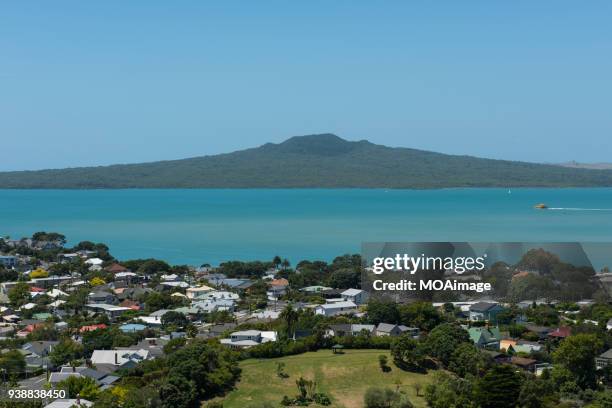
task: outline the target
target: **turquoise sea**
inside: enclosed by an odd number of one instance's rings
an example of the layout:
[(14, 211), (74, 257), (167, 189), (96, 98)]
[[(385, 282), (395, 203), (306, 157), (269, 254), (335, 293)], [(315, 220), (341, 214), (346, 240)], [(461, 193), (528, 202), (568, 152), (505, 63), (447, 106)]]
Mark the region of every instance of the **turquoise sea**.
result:
[[(154, 257), (176, 263), (196, 265), (234, 259), (270, 259), (277, 254), (296, 262), (302, 259), (330, 259), (339, 254), (360, 251), (362, 241), (588, 241), (612, 242), (612, 189), (514, 189), (510, 192), (505, 189), (382, 190), (313, 189), (277, 190), (248, 190), (0, 190), (0, 234), (18, 238), (41, 230), (63, 232), (71, 243), (86, 240), (108, 243), (114, 255), (120, 259)], [(536, 210), (532, 206), (542, 202), (556, 209)]]

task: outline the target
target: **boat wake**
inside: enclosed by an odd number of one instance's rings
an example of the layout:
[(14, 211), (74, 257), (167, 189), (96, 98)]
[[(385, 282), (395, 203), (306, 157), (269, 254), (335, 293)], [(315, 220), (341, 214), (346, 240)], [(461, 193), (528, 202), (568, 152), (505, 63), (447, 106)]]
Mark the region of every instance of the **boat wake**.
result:
[(612, 211), (612, 208), (573, 208), (555, 207), (549, 207), (548, 210), (555, 210), (574, 211)]

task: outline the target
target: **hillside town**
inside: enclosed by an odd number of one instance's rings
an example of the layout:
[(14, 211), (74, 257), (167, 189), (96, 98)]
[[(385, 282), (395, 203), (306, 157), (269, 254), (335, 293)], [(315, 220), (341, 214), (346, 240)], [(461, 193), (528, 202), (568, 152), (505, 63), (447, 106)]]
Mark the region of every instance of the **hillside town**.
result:
[[(408, 393), (401, 384), (389, 389), (367, 388), (360, 406), (414, 407), (612, 407), (612, 309), (608, 291), (609, 273), (585, 272), (588, 277), (580, 281), (549, 278), (574, 299), (552, 297), (548, 282), (551, 263), (558, 262), (553, 255), (537, 251), (524, 256), (524, 263), (533, 257), (543, 269), (505, 266), (502, 273), (508, 278), (502, 289), (498, 275), (479, 277), (497, 283), (496, 296), (487, 298), (421, 299), (403, 303), (372, 296), (360, 288), (361, 260), (358, 255), (341, 255), (331, 262), (303, 261), (294, 266), (278, 256), (269, 261), (232, 261), (217, 265), (172, 265), (157, 259), (118, 260), (113, 257), (105, 244), (85, 241), (69, 247), (65, 237), (58, 233), (39, 232), (25, 239), (0, 239), (0, 370), (6, 404), (26, 404), (7, 397), (16, 391), (65, 390), (64, 398), (28, 399), (32, 407), (236, 407), (230, 401), (246, 382), (247, 361), (277, 361), (275, 370), (266, 374), (281, 381), (290, 375), (280, 358), (316, 352), (350, 356), (357, 350), (382, 350), (371, 358), (383, 377), (389, 372), (417, 373), (424, 382)], [(319, 389), (313, 379), (298, 377), (287, 382), (286, 393), (251, 401), (250, 407), (289, 406), (343, 406), (332, 388)]]

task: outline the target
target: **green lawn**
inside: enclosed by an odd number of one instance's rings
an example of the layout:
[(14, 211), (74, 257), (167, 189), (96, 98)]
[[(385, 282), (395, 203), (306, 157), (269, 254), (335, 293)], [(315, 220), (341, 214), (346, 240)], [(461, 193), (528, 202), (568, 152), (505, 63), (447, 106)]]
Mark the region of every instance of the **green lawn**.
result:
[[(325, 392), (333, 399), (332, 407), (352, 408), (363, 407), (363, 395), (369, 386), (386, 386), (394, 389), (396, 380), (400, 379), (402, 384), (400, 388), (409, 395), (410, 399), (416, 407), (425, 407), (426, 404), (422, 397), (417, 397), (413, 384), (420, 383), (423, 387), (431, 381), (431, 376), (402, 371), (392, 364), (388, 351), (378, 350), (345, 350), (345, 354), (334, 354), (329, 350), (321, 350), (300, 355), (264, 360), (249, 359), (241, 363), (242, 371), (241, 381), (237, 385), (236, 389), (228, 394), (224, 400), (224, 408), (244, 408), (252, 403), (268, 401), (279, 407), (283, 395), (294, 396), (298, 393), (295, 382), (300, 376), (317, 382), (319, 392)], [(383, 373), (379, 366), (378, 357), (381, 353), (389, 356), (389, 364), (392, 368), (391, 372)], [(290, 377), (282, 380), (276, 373), (276, 364), (280, 361), (285, 362), (285, 371)], [(317, 407), (314, 403), (311, 407)]]

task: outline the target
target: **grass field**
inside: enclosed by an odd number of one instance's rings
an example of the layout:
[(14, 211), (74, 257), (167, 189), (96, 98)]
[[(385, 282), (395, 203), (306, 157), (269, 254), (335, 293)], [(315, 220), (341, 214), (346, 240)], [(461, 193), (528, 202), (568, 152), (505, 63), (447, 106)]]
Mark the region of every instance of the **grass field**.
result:
[[(224, 400), (224, 408), (244, 408), (255, 402), (271, 402), (275, 407), (279, 406), (283, 395), (294, 396), (298, 393), (295, 381), (301, 376), (309, 380), (316, 379), (318, 392), (324, 392), (332, 398), (332, 407), (345, 408), (363, 408), (363, 397), (366, 389), (371, 386), (384, 386), (395, 389), (397, 378), (402, 382), (400, 389), (405, 392), (416, 407), (425, 407), (426, 403), (421, 396), (417, 398), (414, 384), (419, 383), (424, 387), (431, 381), (431, 376), (403, 371), (394, 366), (391, 362), (388, 351), (378, 350), (345, 350), (345, 354), (334, 354), (329, 350), (321, 350), (300, 355), (264, 360), (249, 359), (241, 363), (242, 371), (241, 380), (234, 391), (230, 392)], [(378, 357), (381, 353), (387, 355), (392, 369), (389, 373), (383, 373), (379, 366)], [(285, 371), (290, 377), (285, 379), (279, 378), (276, 373), (277, 362), (285, 362)], [(313, 403), (310, 407), (319, 407)]]

